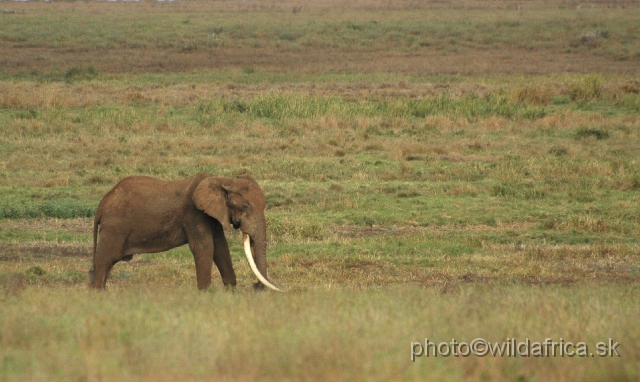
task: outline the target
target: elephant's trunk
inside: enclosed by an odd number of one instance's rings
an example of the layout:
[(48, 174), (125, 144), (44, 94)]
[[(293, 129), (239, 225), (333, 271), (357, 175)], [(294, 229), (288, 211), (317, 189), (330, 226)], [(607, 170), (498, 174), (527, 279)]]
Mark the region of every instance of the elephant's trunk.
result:
[(254, 239), (254, 243), (260, 243), (260, 248), (256, 250), (257, 254), (255, 261), (254, 258), (251, 247), (251, 239), (249, 235), (245, 233), (243, 236), (244, 247), (244, 251), (252, 271), (261, 283), (272, 290), (282, 292), (268, 276), (266, 266), (266, 236), (264, 242)]
[(256, 226), (258, 227), (253, 234), (250, 234), (251, 242), (251, 250), (258, 270), (270, 283), (275, 284), (268, 275), (267, 268), (267, 259), (266, 261), (267, 247), (266, 220), (259, 218)]

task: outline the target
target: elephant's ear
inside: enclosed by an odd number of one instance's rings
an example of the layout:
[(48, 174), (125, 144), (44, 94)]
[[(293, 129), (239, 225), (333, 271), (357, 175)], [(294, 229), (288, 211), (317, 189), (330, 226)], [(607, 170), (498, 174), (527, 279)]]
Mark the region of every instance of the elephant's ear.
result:
[(225, 231), (231, 231), (231, 228), (225, 191), (222, 187), (221, 182), (221, 178), (211, 177), (207, 177), (199, 183), (194, 192), (192, 198), (197, 208), (203, 211), (208, 215), (219, 221), (222, 225)]

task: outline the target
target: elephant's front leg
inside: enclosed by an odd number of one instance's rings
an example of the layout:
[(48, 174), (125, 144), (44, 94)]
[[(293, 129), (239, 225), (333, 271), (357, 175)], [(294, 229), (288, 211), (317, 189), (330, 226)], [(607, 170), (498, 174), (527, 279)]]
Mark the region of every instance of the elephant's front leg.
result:
[(196, 270), (197, 286), (199, 290), (205, 290), (209, 288), (211, 284), (211, 273), (213, 261), (214, 245), (212, 230), (210, 224), (197, 224), (185, 230), (190, 249), (194, 256)]
[(224, 235), (224, 231), (222, 226), (219, 222), (215, 221), (213, 223), (213, 228), (214, 250), (213, 259), (220, 273), (224, 285), (228, 287), (229, 286), (236, 287), (236, 276), (233, 267), (228, 244)]

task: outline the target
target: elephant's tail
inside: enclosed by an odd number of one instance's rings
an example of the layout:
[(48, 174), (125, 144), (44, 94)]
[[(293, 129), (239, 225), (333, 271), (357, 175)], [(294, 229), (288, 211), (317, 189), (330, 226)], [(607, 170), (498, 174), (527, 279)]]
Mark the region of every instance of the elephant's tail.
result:
[(95, 265), (95, 259), (97, 247), (97, 241), (98, 231), (101, 219), (101, 215), (99, 211), (98, 211), (94, 219), (93, 234), (93, 261)]
[(92, 267), (89, 273), (89, 284), (90, 286), (94, 285), (95, 277), (95, 262), (97, 247), (97, 239), (98, 229), (100, 224), (101, 218), (100, 210), (99, 208), (94, 219), (93, 236), (93, 252)]

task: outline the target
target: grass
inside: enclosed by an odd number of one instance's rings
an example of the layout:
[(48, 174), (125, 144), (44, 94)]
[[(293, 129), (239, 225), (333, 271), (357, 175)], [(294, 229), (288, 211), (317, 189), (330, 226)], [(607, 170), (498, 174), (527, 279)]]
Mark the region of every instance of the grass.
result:
[[(609, 340), (620, 341), (619, 353), (632, 364), (637, 356), (637, 333), (623, 329), (635, 326), (638, 311), (637, 286), (600, 286), (596, 288), (512, 287), (503, 288), (467, 287), (447, 293), (416, 288), (396, 287), (366, 291), (316, 290), (285, 295), (261, 294), (198, 293), (188, 288), (150, 288), (118, 290), (117, 300), (112, 293), (88, 296), (84, 291), (61, 289), (33, 291), (3, 300), (4, 313), (0, 319), (3, 328), (15, 328), (3, 334), (3, 341), (12, 345), (3, 351), (3, 380), (25, 379), (96, 380), (174, 380), (323, 380), (329, 378), (340, 380), (413, 380), (423, 378), (426, 373), (433, 377), (448, 380), (458, 379), (527, 380), (540, 378), (558, 380), (573, 377), (600, 380), (624, 380), (631, 371), (618, 357), (574, 358), (478, 357), (419, 358), (411, 363), (410, 342), (423, 342), (425, 337), (437, 342), (470, 341), (478, 336), (486, 336), (488, 341), (501, 341), (516, 337), (541, 342), (549, 336), (588, 343), (594, 353), (595, 343)], [(68, 301), (67, 308), (60, 310), (60, 298)], [(39, 315), (31, 314), (31, 306), (39, 306)], [(541, 311), (549, 315), (545, 320), (538, 320)], [(617, 313), (615, 321), (611, 319), (612, 311)]]
[[(490, 3), (486, 2), (399, 2), (392, 4), (367, 0), (351, 4), (282, 2), (96, 3), (14, 3), (15, 13), (1, 13), (0, 44), (5, 55), (0, 80), (0, 380), (419, 380), (428, 375), (441, 380), (636, 380), (640, 374), (637, 324), (640, 220), (638, 155), (640, 98), (637, 77), (637, 7), (595, 3), (579, 8), (567, 2)], [(270, 273), (289, 293), (252, 293), (253, 281), (236, 234), (229, 239), (239, 284), (235, 293), (224, 292), (215, 270), (212, 290), (196, 293), (193, 259), (187, 247), (141, 256), (115, 266), (107, 293), (93, 294), (85, 290), (92, 246), (92, 216), (101, 197), (123, 176), (138, 174), (179, 180), (201, 170), (228, 177), (250, 172), (266, 192)], [(411, 363), (410, 342), (471, 341), (480, 336), (490, 341), (551, 339), (595, 344), (610, 338), (620, 343), (621, 357), (422, 357)]]

